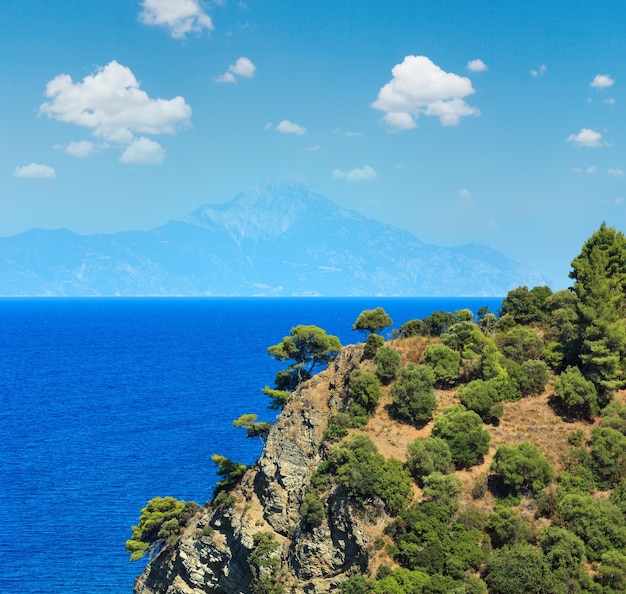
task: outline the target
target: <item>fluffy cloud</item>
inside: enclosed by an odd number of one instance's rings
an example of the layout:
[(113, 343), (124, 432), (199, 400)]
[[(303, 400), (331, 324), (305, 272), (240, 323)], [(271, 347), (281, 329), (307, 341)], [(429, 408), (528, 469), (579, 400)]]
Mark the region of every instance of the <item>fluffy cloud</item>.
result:
[(337, 169), (332, 172), (332, 177), (336, 179), (344, 179), (350, 182), (362, 182), (375, 180), (377, 176), (376, 172), (370, 165), (366, 165), (361, 168), (356, 168), (346, 172)]
[(417, 126), (416, 120), (420, 115), (437, 116), (443, 126), (458, 125), (462, 116), (479, 115), (479, 110), (468, 105), (463, 98), (475, 92), (469, 79), (452, 73), (447, 73), (425, 56), (406, 56), (403, 62), (392, 69), (393, 79), (379, 90), (377, 99), (372, 103), (371, 107), (385, 112), (384, 120), (390, 130), (396, 131), (407, 130)]
[(162, 146), (158, 143), (144, 137), (140, 137), (132, 142), (123, 153), (119, 159), (120, 162), (126, 164), (159, 164), (164, 160), (165, 152)]
[(13, 174), (15, 177), (28, 178), (55, 178), (56, 174), (55, 169), (49, 166), (35, 163), (24, 166), (17, 166), (14, 170)]
[(599, 90), (611, 87), (615, 81), (607, 74), (599, 74), (594, 77), (595, 78), (591, 81), (590, 86)]
[(79, 158), (83, 158), (87, 156), (92, 153), (95, 149), (94, 143), (87, 141), (80, 141), (76, 142), (72, 141), (66, 148), (66, 153)]
[(543, 64), (537, 69), (531, 69), (530, 72), (531, 76), (536, 77), (540, 76), (546, 73), (547, 71), (547, 65)]
[(51, 100), (42, 104), (39, 112), (57, 120), (91, 128), (94, 136), (115, 142), (128, 143), (132, 142), (134, 133), (155, 134), (174, 133), (178, 127), (190, 125), (191, 109), (181, 96), (169, 100), (152, 99), (143, 91), (130, 69), (113, 61), (93, 75), (86, 76), (82, 82), (74, 83), (69, 75), (63, 74), (57, 76), (46, 85), (45, 96)]
[(214, 29), (211, 18), (205, 13), (197, 0), (143, 0), (141, 4), (142, 10), (138, 17), (141, 23), (154, 26), (162, 26), (168, 28), (173, 38), (182, 39), (190, 32), (201, 33), (203, 29), (210, 31)]
[[(181, 96), (167, 100), (150, 98), (146, 92), (140, 89), (139, 83), (129, 68), (113, 61), (92, 75), (88, 75), (80, 82), (74, 83), (69, 75), (60, 74), (46, 85), (45, 95), (49, 100), (41, 105), (39, 113), (59, 121), (90, 128), (93, 136), (107, 142), (129, 145), (136, 143), (136, 134), (174, 134), (179, 128), (190, 126), (191, 109)], [(69, 154), (83, 158), (95, 148), (92, 143), (85, 141), (71, 143), (66, 150)], [(125, 163), (130, 161), (119, 159)]]
[(278, 124), (276, 128), (279, 132), (289, 134), (301, 135), (305, 135), (307, 132), (306, 128), (303, 127), (288, 120), (283, 120)]
[(248, 78), (253, 77), (256, 67), (251, 60), (245, 57), (239, 57), (235, 64), (231, 65), (226, 73), (218, 78), (216, 82), (227, 83), (235, 83), (237, 80), (236, 76)]
[(624, 171), (621, 169), (608, 169), (607, 172), (608, 174), (617, 176), (624, 175)]
[(579, 133), (570, 135), (566, 140), (568, 142), (572, 142), (575, 146), (593, 148), (603, 146), (607, 143), (602, 141), (602, 137), (600, 133), (590, 129), (583, 128)]
[(480, 59), (476, 59), (468, 62), (466, 68), (468, 70), (472, 72), (482, 72), (488, 69), (487, 65)]

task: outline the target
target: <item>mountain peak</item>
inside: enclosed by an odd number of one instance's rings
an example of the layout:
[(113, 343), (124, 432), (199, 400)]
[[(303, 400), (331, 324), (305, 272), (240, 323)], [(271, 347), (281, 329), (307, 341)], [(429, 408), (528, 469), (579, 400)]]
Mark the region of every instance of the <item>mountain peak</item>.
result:
[(300, 221), (311, 217), (311, 215), (340, 210), (332, 201), (312, 192), (300, 183), (275, 181), (251, 186), (227, 202), (219, 204), (205, 204), (198, 208), (187, 218), (187, 222), (206, 227), (221, 226), (227, 228), (235, 240), (239, 243), (245, 238), (254, 241), (280, 236)]

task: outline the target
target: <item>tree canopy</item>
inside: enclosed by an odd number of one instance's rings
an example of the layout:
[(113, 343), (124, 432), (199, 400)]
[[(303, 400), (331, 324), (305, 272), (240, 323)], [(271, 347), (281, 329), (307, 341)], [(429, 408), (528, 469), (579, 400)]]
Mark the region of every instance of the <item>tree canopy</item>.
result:
[(358, 330), (370, 333), (380, 333), (385, 328), (392, 325), (392, 320), (382, 307), (378, 307), (370, 310), (364, 310), (358, 317), (352, 327), (353, 330)]
[(282, 409), (288, 399), (290, 393), (302, 382), (311, 378), (315, 368), (326, 366), (341, 350), (342, 346), (337, 336), (327, 334), (326, 331), (314, 325), (299, 325), (292, 328), (289, 336), (285, 336), (281, 342), (268, 348), (268, 354), (280, 361), (293, 361), (286, 369), (278, 372), (275, 379), (275, 388), (265, 387), (262, 391), (273, 399), (270, 408)]

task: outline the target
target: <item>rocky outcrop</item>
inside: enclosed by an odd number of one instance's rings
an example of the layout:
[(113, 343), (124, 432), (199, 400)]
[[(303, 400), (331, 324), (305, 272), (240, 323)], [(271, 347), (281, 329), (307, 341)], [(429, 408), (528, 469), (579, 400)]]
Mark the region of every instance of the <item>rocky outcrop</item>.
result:
[(343, 410), (346, 404), (345, 386), (348, 375), (359, 363), (362, 353), (361, 346), (345, 347), (330, 367), (299, 387), (294, 393), (270, 433), (259, 462), (248, 469), (241, 482), (233, 492), (235, 505), (214, 510), (205, 507), (188, 525), (176, 546), (165, 547), (150, 563), (135, 583), (134, 594), (203, 594), (215, 592), (226, 594), (247, 594), (255, 576), (247, 559), (254, 546), (254, 535), (261, 532), (271, 533), (279, 546), (275, 557), (287, 591), (293, 594), (320, 594), (333, 591), (347, 575), (367, 569), (371, 549), (367, 527), (352, 510), (345, 490), (340, 485), (329, 492), (325, 503), (325, 519), (321, 525), (312, 529), (303, 527), (300, 516), (300, 507), (314, 472), (324, 457), (323, 434), (333, 413)]

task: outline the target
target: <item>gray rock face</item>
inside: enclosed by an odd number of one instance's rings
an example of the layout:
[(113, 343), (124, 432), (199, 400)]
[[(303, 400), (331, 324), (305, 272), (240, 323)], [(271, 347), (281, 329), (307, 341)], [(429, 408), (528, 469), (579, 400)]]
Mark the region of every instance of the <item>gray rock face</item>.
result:
[(0, 237), (0, 296), (370, 296), (504, 296), (508, 291), (521, 285), (531, 286), (550, 284), (535, 271), (488, 247), (477, 244), (446, 248), (425, 244), (406, 231), (368, 219), (296, 184), (269, 184), (251, 188), (224, 204), (201, 206), (183, 221), (171, 221), (152, 230), (84, 236), (65, 230), (49, 231), (34, 229), (13, 237)]
[(277, 553), (279, 571), (283, 572), (292, 594), (320, 594), (330, 592), (349, 574), (365, 570), (369, 563), (370, 539), (361, 519), (353, 513), (343, 486), (335, 488), (326, 501), (326, 517), (322, 525), (314, 529), (304, 529), (300, 521), (299, 509), (313, 473), (322, 459), (320, 446), (330, 415), (344, 408), (346, 378), (361, 358), (362, 346), (345, 347), (329, 368), (299, 387), (294, 393), (269, 435), (259, 462), (248, 469), (242, 481), (232, 493), (238, 502), (231, 508), (216, 510), (204, 509), (192, 520), (176, 546), (164, 548), (149, 564), (135, 584), (134, 594), (202, 594), (213, 592), (228, 594), (248, 594), (254, 576), (248, 564), (248, 556), (253, 547), (254, 533), (270, 531), (280, 546)]

